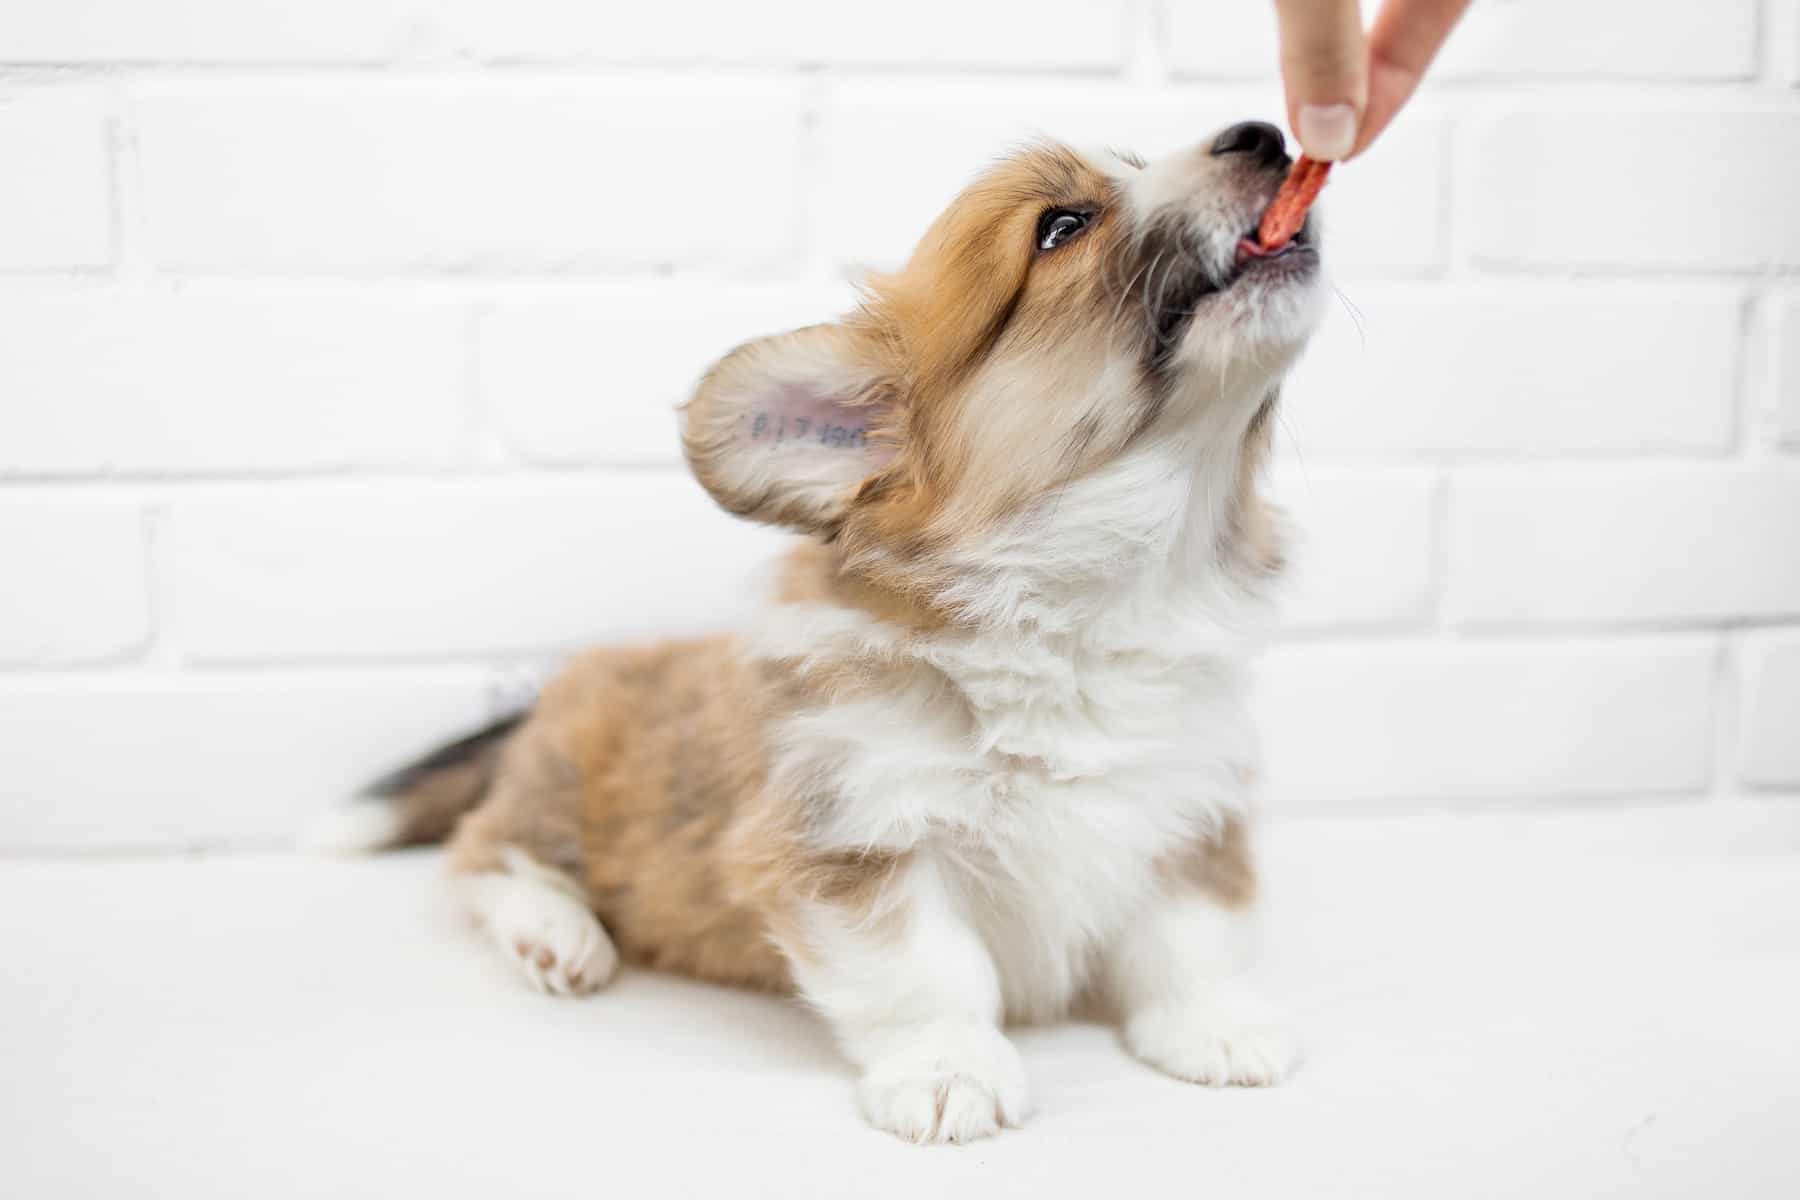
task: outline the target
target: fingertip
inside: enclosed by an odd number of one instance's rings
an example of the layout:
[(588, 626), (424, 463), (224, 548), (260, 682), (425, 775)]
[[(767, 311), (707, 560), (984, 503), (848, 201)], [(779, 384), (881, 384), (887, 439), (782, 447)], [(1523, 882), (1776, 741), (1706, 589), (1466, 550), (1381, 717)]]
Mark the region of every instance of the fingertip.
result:
[(1295, 134), (1305, 154), (1316, 161), (1335, 161), (1348, 157), (1356, 146), (1358, 133), (1358, 116), (1354, 107), (1347, 103), (1301, 105), (1295, 119)]
[(1358, 0), (1276, 0), (1282, 76), (1292, 130), (1309, 158), (1330, 162), (1347, 156), (1355, 144), (1360, 116), (1368, 101), (1368, 48)]

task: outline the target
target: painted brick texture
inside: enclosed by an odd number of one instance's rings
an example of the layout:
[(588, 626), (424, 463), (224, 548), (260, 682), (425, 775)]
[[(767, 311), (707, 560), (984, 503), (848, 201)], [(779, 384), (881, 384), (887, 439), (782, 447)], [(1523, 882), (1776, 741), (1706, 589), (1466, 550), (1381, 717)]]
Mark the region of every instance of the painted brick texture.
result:
[[(411, 750), (488, 715), (527, 678), (589, 641), (717, 629), (747, 611), (781, 538), (718, 513), (680, 470), (673, 412), (710, 361), (742, 340), (844, 312), (859, 268), (892, 266), (974, 169), (1034, 135), (1165, 152), (1238, 118), (1281, 114), (1269, 5), (1145, 0), (872, 6), (793, 0), (748, 6), (673, 0), (631, 13), (577, 0), (62, 0), (0, 9), (0, 779), (0, 853), (281, 843), (305, 813)], [(1272, 812), (1800, 798), (1800, 28), (1793, 0), (1483, 0), (1412, 108), (1367, 158), (1336, 173), (1321, 214), (1339, 297), (1285, 391), (1273, 487), (1295, 525), (1294, 575), (1257, 691)]]

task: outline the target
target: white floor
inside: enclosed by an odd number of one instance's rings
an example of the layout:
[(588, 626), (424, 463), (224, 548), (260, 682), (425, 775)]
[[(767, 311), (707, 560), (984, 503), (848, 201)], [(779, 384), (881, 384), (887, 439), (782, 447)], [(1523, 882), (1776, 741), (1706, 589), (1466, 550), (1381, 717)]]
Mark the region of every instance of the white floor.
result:
[(788, 1003), (634, 973), (586, 1001), (538, 997), (464, 927), (439, 889), (434, 854), (345, 863), (282, 857), (0, 862), (0, 1194), (22, 1198), (374, 1196), (934, 1196), (948, 1194), (1263, 1196), (1800, 1196), (1800, 807), (1767, 805), (1275, 824), (1262, 839), (1271, 890), (1269, 972), (1305, 1034), (1311, 1054), (1291, 1084), (1270, 1091), (1209, 1091), (1166, 1080), (1124, 1057), (1105, 1028), (1069, 1026), (1017, 1034), (1041, 1104), (1030, 1127), (972, 1147), (916, 1149), (864, 1128), (852, 1110), (849, 1076), (820, 1027)]

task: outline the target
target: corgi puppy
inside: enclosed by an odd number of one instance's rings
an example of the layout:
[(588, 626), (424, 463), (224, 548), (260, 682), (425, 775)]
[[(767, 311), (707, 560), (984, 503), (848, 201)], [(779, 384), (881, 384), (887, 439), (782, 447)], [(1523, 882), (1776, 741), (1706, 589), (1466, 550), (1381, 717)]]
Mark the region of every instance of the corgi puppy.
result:
[(914, 1142), (965, 1142), (1025, 1121), (1033, 1108), (1025, 1070), (1002, 1025), (1092, 1011), (1112, 1015), (1126, 1050), (1171, 1075), (1205, 1085), (1268, 1085), (1290, 1066), (1290, 1050), (1242, 979), (1244, 926), (1256, 891), (1247, 833), (1253, 746), (1243, 707), (1244, 676), (1283, 560), (1278, 516), (1259, 493), (1282, 377), (1318, 318), (1324, 285), (1315, 230), (1269, 254), (1254, 233), (1290, 162), (1278, 128), (1244, 122), (1160, 161), (1039, 144), (997, 163), (952, 202), (898, 273), (875, 278), (850, 316), (741, 345), (708, 370), (683, 410), (681, 436), (691, 471), (726, 511), (799, 533), (760, 619), (734, 634), (586, 653), (546, 687), (532, 709), (390, 775), (359, 800), (357, 841), (366, 849), (445, 840), (455, 885), (495, 943), (537, 989), (572, 997), (605, 985), (622, 960), (737, 985), (794, 993), (821, 1015), (861, 1074), (855, 1096), (870, 1123)]

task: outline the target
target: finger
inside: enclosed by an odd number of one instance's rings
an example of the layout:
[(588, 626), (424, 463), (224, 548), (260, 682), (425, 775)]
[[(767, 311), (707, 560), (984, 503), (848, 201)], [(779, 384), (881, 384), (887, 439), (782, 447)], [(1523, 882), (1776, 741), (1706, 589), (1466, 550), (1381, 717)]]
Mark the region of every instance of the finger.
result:
[(1367, 53), (1358, 0), (1276, 0), (1281, 48), (1281, 62), (1290, 124), (1308, 157), (1328, 161), (1346, 156), (1353, 148), (1367, 97)]
[(1369, 38), (1368, 100), (1352, 155), (1361, 153), (1387, 126), (1412, 95), (1424, 73), (1469, 4), (1471, 0), (1388, 0), (1378, 15)]

